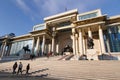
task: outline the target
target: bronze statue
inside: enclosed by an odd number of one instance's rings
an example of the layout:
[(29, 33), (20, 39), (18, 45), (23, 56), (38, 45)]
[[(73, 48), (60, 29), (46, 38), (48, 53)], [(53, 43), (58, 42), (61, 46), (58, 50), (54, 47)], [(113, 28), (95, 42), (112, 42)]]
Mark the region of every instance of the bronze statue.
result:
[(93, 44), (93, 39), (90, 37), (88, 37), (87, 42), (88, 49), (93, 49), (94, 43)]
[(71, 48), (69, 45), (66, 45), (63, 49), (61, 54), (64, 55), (64, 52), (73, 52), (72, 46)]
[(64, 48), (64, 52), (73, 52), (73, 49), (68, 45)]
[(27, 53), (25, 52), (30, 52), (29, 45), (25, 45), (27, 46), (23, 47), (24, 52)]

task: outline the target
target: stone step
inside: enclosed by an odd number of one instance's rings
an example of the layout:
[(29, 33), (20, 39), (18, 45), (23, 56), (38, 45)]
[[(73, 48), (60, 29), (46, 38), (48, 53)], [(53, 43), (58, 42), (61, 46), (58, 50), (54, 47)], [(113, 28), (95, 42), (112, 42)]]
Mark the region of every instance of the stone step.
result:
[(4, 56), (1, 58), (1, 62), (5, 62), (10, 61), (18, 60), (22, 59), (18, 56)]
[[(71, 60), (67, 61), (62, 61), (64, 60), (57, 61), (53, 61), (49, 60), (45, 61), (40, 61), (40, 59), (37, 59), (32, 61), (30, 60), (19, 60), (18, 63), (21, 61), (23, 64), (23, 70), (25, 70), (27, 64), (30, 63), (31, 67), (30, 71), (29, 72), (31, 73), (30, 76), (40, 76), (38, 75), (44, 76), (58, 78), (62, 79), (62, 80), (66, 79), (70, 80), (69, 79), (73, 80), (82, 79), (82, 78), (85, 79), (89, 78), (90, 79), (98, 79), (96, 78), (102, 79), (106, 79), (104, 80), (108, 79), (105, 77), (109, 76), (110, 78), (111, 79), (116, 80), (116, 78), (120, 78), (119, 75), (120, 70), (119, 65), (120, 67), (120, 62), (118, 61), (69, 61)], [(11, 76), (12, 69), (11, 69), (13, 64), (15, 63), (13, 62), (8, 62), (6, 63), (2, 63), (2, 67), (0, 64), (0, 72), (3, 69), (8, 69), (8, 71), (5, 71), (4, 74), (1, 75), (4, 76), (11, 74), (9, 75)], [(22, 73), (25, 74), (25, 71)], [(47, 69), (48, 67), (48, 71)], [(10, 68), (11, 70), (9, 70)], [(4, 67), (5, 66), (7, 67)]]

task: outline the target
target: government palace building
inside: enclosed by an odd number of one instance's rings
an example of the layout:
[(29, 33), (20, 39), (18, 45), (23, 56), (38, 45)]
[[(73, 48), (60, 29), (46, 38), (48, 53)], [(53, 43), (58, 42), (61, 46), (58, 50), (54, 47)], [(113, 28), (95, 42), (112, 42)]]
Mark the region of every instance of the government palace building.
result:
[(79, 60), (81, 56), (88, 58), (86, 59), (99, 60), (103, 59), (114, 60), (120, 60), (120, 15), (116, 16), (109, 17), (109, 16), (102, 14), (100, 9), (95, 10), (82, 13), (79, 13), (77, 9), (72, 9), (74, 10), (71, 10), (44, 18), (44, 23), (43, 23), (33, 26), (33, 30), (24, 35), (18, 36), (14, 36), (14, 34), (7, 35), (0, 38), (0, 55), (1, 59), (6, 57), (15, 56), (20, 58), (25, 56), (29, 54), (33, 54), (37, 57), (43, 57), (48, 54), (51, 53), (52, 53), (52, 55), (73, 55), (69, 58), (72, 60), (72, 59)]

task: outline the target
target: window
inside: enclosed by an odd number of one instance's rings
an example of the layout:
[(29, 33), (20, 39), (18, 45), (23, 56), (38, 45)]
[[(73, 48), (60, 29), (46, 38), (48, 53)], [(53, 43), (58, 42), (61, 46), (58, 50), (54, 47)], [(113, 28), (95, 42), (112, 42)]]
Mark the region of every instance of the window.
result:
[(36, 30), (40, 30), (45, 29), (45, 25), (43, 24), (38, 25), (34, 26), (33, 30), (36, 31)]
[(117, 26), (110, 26), (108, 29), (108, 38), (110, 46), (111, 53), (112, 52), (120, 52), (120, 26), (116, 25)]
[(58, 27), (63, 27), (68, 26), (72, 23), (69, 21), (67, 22), (62, 22), (58, 24)]
[(81, 16), (79, 16), (79, 20), (83, 20), (95, 17), (97, 16), (97, 12), (93, 12), (95, 13), (86, 14)]
[(19, 55), (24, 52), (22, 52), (23, 50), (22, 51), (23, 46), (29, 45), (29, 49), (32, 50), (32, 47), (33, 43), (32, 45), (33, 40), (30, 39), (30, 40), (17, 41), (17, 42), (12, 43), (11, 52), (10, 50), (10, 55), (15, 55), (19, 54)]

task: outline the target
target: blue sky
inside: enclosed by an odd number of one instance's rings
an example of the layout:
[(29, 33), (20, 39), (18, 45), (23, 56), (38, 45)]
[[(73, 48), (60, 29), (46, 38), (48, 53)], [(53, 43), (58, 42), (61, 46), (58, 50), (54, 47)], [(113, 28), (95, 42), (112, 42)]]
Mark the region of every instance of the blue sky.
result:
[(69, 10), (77, 8), (79, 12), (79, 13), (86, 12), (91, 10), (100, 9), (102, 10), (102, 14), (107, 14), (109, 16), (120, 15), (120, 0), (0, 0), (0, 36), (7, 34), (12, 32), (16, 34), (16, 36), (17, 36), (29, 33), (32, 29), (34, 25), (39, 24), (44, 22), (43, 19), (45, 17), (53, 15), (59, 13), (64, 12), (66, 7)]

